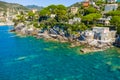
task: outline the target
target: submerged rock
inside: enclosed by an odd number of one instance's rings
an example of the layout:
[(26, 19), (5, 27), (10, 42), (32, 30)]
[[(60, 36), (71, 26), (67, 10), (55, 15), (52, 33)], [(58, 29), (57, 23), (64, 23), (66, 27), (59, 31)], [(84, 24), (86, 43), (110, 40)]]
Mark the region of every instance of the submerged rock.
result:
[(15, 29), (11, 29), (13, 30), (10, 30), (10, 32), (15, 32)]
[(112, 65), (112, 62), (110, 61), (106, 63), (108, 65)]
[(96, 65), (95, 64), (94, 69), (99, 69), (99, 66), (101, 65)]
[(111, 71), (113, 71), (120, 70), (120, 66), (116, 65), (115, 66), (111, 66)]
[(28, 57), (22, 56), (24, 57), (20, 57), (15, 60), (19, 60), (17, 61), (22, 60), (23, 60), (27, 58)]

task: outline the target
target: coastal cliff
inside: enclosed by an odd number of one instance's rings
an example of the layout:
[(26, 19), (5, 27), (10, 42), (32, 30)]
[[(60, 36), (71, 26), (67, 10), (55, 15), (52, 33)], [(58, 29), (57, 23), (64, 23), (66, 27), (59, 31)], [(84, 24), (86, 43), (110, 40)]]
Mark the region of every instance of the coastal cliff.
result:
[(63, 35), (57, 34), (50, 33), (52, 32), (48, 30), (44, 30), (42, 33), (42, 30), (38, 28), (33, 27), (33, 25), (29, 26), (29, 27), (22, 23), (20, 23), (16, 26), (15, 26), (13, 30), (10, 31), (12, 32), (16, 32), (16, 33), (21, 35), (26, 36), (30, 35), (35, 37), (39, 39), (40, 38), (44, 38), (45, 40), (49, 40), (63, 42), (67, 42), (71, 43), (71, 46), (69, 47), (83, 46), (85, 47), (80, 50), (80, 51), (84, 53), (94, 52), (106, 50), (107, 49), (113, 47), (113, 44), (109, 42), (105, 43), (98, 43), (98, 42), (94, 44), (96, 45), (91, 44), (92, 42), (93, 44), (94, 40), (90, 42), (86, 41), (87, 40), (83, 41), (77, 39), (79, 38), (74, 39), (76, 38), (71, 37), (67, 37)]
[[(14, 20), (15, 24), (15, 28), (13, 31), (17, 32), (19, 34), (26, 35), (30, 35), (34, 36), (38, 38), (43, 38), (47, 40), (53, 40), (63, 42), (67, 42), (71, 43), (71, 47), (74, 47), (83, 45), (85, 46), (84, 49), (79, 50), (85, 53), (89, 52), (98, 51), (104, 50), (109, 48), (112, 47), (116, 40), (116, 35), (119, 35), (120, 33), (120, 24), (119, 26), (120, 20), (119, 21), (120, 17), (119, 18), (120, 13), (118, 5), (120, 5), (114, 0), (115, 1), (111, 1), (107, 0), (107, 2), (103, 1), (95, 1), (87, 0), (89, 1), (84, 1), (76, 4), (69, 7), (67, 7), (63, 5), (50, 5), (44, 8), (40, 11), (34, 10), (26, 12), (22, 12), (18, 14)], [(111, 6), (110, 7), (110, 8), (107, 7)], [(114, 12), (113, 10), (114, 8)]]

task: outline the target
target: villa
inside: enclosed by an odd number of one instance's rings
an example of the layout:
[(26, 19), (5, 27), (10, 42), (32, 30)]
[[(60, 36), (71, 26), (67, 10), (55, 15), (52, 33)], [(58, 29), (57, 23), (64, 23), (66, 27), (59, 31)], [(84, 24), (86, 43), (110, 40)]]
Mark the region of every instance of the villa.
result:
[(87, 42), (97, 41), (98, 42), (102, 44), (103, 43), (111, 43), (115, 42), (116, 31), (108, 29), (110, 28), (108, 27), (94, 27), (93, 29), (88, 31), (88, 30), (83, 33), (82, 35), (85, 39)]
[(106, 4), (105, 7), (104, 11), (107, 12), (115, 10), (117, 10), (118, 6), (118, 4)]
[(50, 16), (51, 18), (55, 18), (56, 14), (51, 14)]
[(76, 14), (78, 11), (78, 7), (71, 7), (71, 10), (70, 10), (72, 14)]
[(92, 31), (95, 33), (94, 38), (95, 39), (100, 40), (106, 42), (110, 41), (111, 42), (115, 39), (116, 33), (116, 31), (112, 30), (111, 30), (107, 27), (94, 27)]
[(95, 8), (99, 9), (99, 5), (98, 7), (95, 2), (92, 0), (84, 0), (83, 5), (85, 7), (89, 7), (89, 5), (93, 5)]
[(110, 24), (111, 17), (106, 17), (108, 18), (98, 18), (100, 19), (96, 22), (99, 24), (102, 24), (106, 26), (109, 26)]
[(74, 24), (76, 22), (80, 23), (81, 22), (81, 18), (77, 17), (72, 18), (74, 19), (70, 19), (68, 23), (70, 24)]
[(86, 30), (83, 35), (86, 41), (89, 41), (94, 39), (94, 32), (90, 30)]
[(88, 7), (90, 4), (89, 5), (89, 0), (86, 0), (82, 3), (84, 7)]
[(117, 1), (115, 0), (107, 0), (107, 3), (115, 3)]
[(6, 20), (6, 18), (4, 17), (0, 17), (0, 22), (5, 22)]
[(36, 9), (32, 9), (32, 12), (35, 13), (39, 10)]

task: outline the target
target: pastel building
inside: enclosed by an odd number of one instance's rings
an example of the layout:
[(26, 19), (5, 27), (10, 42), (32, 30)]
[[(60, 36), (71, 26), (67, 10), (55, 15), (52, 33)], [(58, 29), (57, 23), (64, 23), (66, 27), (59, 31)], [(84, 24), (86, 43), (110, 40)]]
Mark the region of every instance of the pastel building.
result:
[(100, 43), (104, 43), (115, 42), (116, 31), (114, 30), (110, 30), (109, 27), (93, 27), (93, 29), (88, 31), (88, 30), (84, 32), (84, 34), (83, 35), (86, 41), (94, 41), (95, 40)]
[(78, 11), (78, 7), (71, 7), (71, 12), (72, 14), (76, 14)]
[(89, 0), (85, 0), (82, 4), (83, 4), (83, 7), (88, 7), (90, 5), (90, 1)]

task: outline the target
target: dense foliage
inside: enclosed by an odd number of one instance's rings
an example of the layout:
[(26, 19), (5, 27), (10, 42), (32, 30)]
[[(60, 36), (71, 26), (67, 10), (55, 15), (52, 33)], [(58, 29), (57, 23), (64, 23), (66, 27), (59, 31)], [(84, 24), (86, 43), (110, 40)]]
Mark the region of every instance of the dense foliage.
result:
[[(23, 22), (26, 23), (27, 20), (30, 25), (33, 24), (34, 27), (43, 29), (44, 28), (49, 30), (49, 29), (54, 27), (55, 26), (59, 26), (61, 27), (70, 34), (75, 34), (79, 31), (83, 31), (87, 29), (97, 25), (102, 25), (97, 23), (97, 22), (99, 18), (103, 17), (103, 9), (101, 8), (100, 9), (102, 10), (99, 10), (93, 6), (92, 5), (86, 8), (87, 7), (83, 7), (81, 3), (76, 3), (78, 4), (73, 5), (70, 7), (68, 7), (68, 8), (63, 5), (51, 5), (42, 9), (43, 10), (33, 13), (35, 12), (31, 11), (27, 12), (27, 15), (26, 13), (22, 13), (22, 11), (18, 16), (17, 14), (17, 19), (13, 20), (17, 23), (19, 22)], [(120, 33), (120, 23), (119, 25), (120, 21), (120, 11), (118, 10), (114, 11), (111, 11), (107, 13), (104, 14), (106, 17), (111, 16), (112, 16), (111, 25), (114, 25), (117, 29), (118, 33)], [(72, 14), (70, 10), (71, 7), (75, 7), (73, 6), (78, 7), (78, 10), (76, 14)], [(82, 20), (79, 22), (77, 21), (72, 24), (69, 24), (69, 20), (73, 19), (75, 18), (79, 18)], [(97, 0), (96, 3), (96, 4), (100, 6), (99, 7), (104, 7), (101, 5), (106, 3), (106, 2), (101, 0)], [(51, 17), (52, 16), (54, 17)]]
[(113, 16), (112, 21), (111, 19), (111, 24), (115, 25), (115, 26), (117, 29), (117, 33), (120, 34), (120, 16)]

